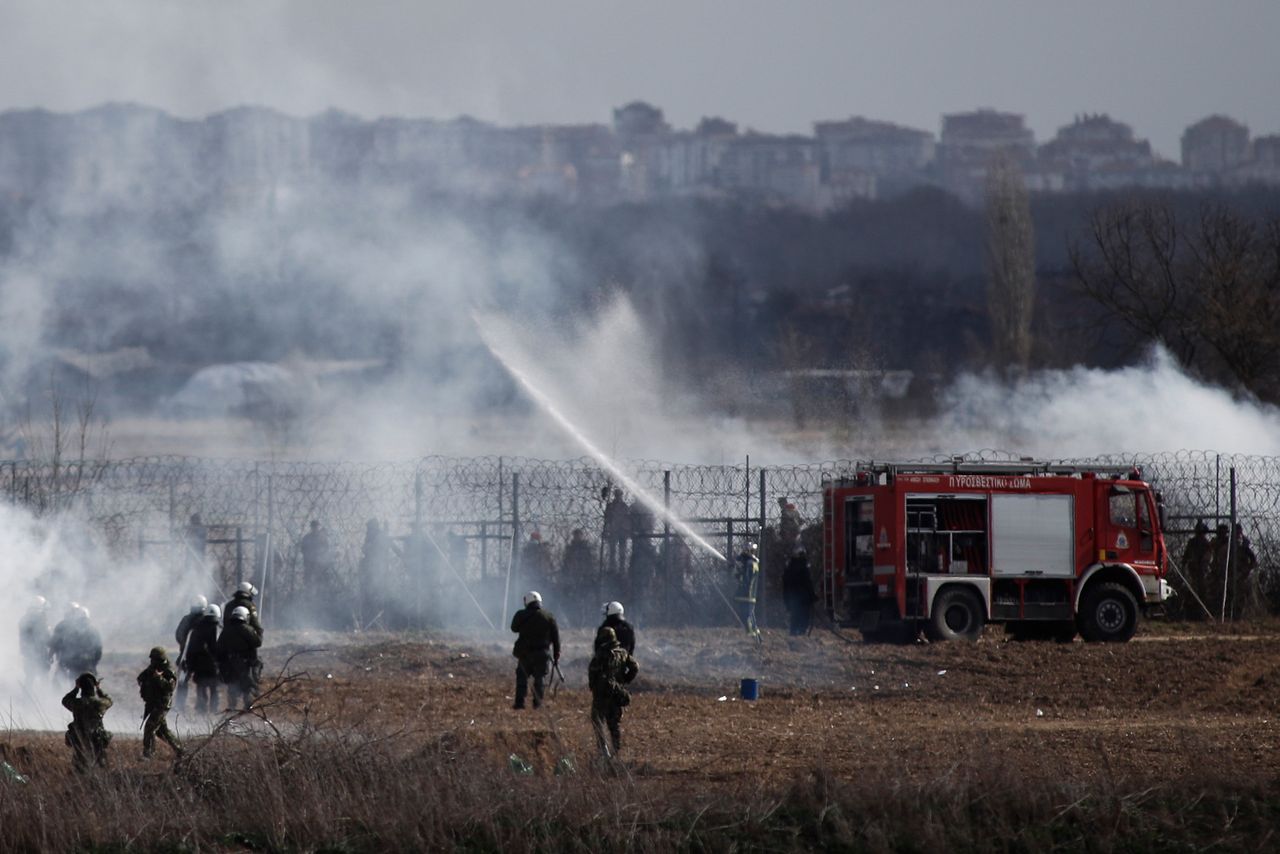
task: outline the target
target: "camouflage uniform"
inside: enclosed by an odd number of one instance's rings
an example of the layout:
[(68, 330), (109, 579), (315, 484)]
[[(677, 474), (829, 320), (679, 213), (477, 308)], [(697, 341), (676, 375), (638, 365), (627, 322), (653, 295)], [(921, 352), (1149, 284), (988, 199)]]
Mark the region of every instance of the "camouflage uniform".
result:
[(513, 648), (513, 655), (517, 660), (515, 699), (513, 707), (517, 709), (524, 708), (529, 678), (533, 679), (533, 705), (535, 709), (541, 705), (544, 689), (545, 678), (553, 662), (558, 662), (561, 650), (558, 626), (554, 616), (548, 611), (543, 610), (539, 602), (533, 602), (514, 614), (511, 623), (511, 630), (519, 634)]
[[(601, 753), (606, 757), (617, 756), (621, 745), (620, 724), (624, 707), (630, 703), (630, 694), (623, 685), (632, 682), (638, 673), (638, 665), (633, 657), (619, 645), (613, 629), (603, 626), (598, 633), (598, 643), (588, 668), (588, 682), (592, 695), (591, 719)], [(606, 726), (609, 734), (609, 741), (605, 737)]]
[(104, 726), (103, 717), (112, 704), (111, 698), (103, 692), (95, 677), (89, 673), (79, 675), (75, 687), (62, 698), (62, 705), (73, 713), (73, 722), (68, 726), (65, 738), (66, 744), (73, 748), (73, 766), (77, 772), (86, 771), (91, 760), (100, 767), (106, 767), (106, 752), (112, 736)]
[(162, 647), (156, 647), (151, 650), (149, 666), (136, 677), (144, 704), (143, 758), (149, 758), (154, 755), (155, 741), (157, 737), (165, 741), (179, 757), (183, 751), (172, 731), (168, 728), (166, 717), (171, 705), (177, 678)]
[(257, 651), (261, 644), (261, 634), (248, 622), (234, 620), (227, 623), (217, 641), (217, 657), (221, 679), (227, 686), (229, 708), (234, 708), (239, 698), (243, 697), (243, 709), (249, 709), (257, 694), (260, 666)]

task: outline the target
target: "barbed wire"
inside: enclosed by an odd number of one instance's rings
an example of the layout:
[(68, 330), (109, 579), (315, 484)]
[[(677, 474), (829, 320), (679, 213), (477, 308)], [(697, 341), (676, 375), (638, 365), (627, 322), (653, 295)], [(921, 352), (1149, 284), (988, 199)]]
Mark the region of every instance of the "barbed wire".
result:
[[(0, 463), (0, 493), (40, 514), (77, 508), (102, 530), (111, 548), (157, 554), (161, 560), (179, 560), (193, 515), (207, 528), (211, 556), (224, 583), (261, 571), (269, 540), (275, 581), (283, 591), (300, 591), (304, 580), (300, 543), (313, 519), (325, 529), (333, 553), (334, 582), (349, 593), (360, 587), (359, 569), (368, 549), (369, 522), (376, 521), (393, 545), (406, 543), (417, 527), (451, 542), (461, 576), (478, 584), (506, 576), (513, 555), (529, 550), (547, 584), (555, 584), (576, 530), (596, 554), (597, 580), (592, 593), (602, 592), (632, 568), (605, 560), (602, 538), (605, 507), (617, 483), (592, 459), (548, 460), (525, 457), (428, 457), (402, 462), (289, 462), (159, 456), (118, 460), (61, 463), (15, 460)], [(853, 473), (862, 462), (846, 459), (783, 465), (692, 465), (649, 460), (626, 461), (621, 467), (638, 486), (726, 554), (743, 538), (778, 526), (785, 504), (793, 505), (808, 529), (821, 522), (823, 482)], [(1234, 515), (1253, 542), (1266, 587), (1280, 589), (1280, 457), (1187, 450), (1152, 454), (1122, 453), (1055, 461), (1080, 465), (1135, 465), (1163, 496), (1168, 513), (1167, 536), (1175, 555), (1197, 519), (1215, 522), (1231, 518), (1234, 471)], [(731, 580), (723, 564), (704, 550), (673, 544), (661, 520), (640, 520), (631, 540), (654, 545), (668, 596), (692, 604)], [(1016, 453), (984, 448), (964, 455), (940, 455), (916, 461), (937, 463), (1018, 461)]]

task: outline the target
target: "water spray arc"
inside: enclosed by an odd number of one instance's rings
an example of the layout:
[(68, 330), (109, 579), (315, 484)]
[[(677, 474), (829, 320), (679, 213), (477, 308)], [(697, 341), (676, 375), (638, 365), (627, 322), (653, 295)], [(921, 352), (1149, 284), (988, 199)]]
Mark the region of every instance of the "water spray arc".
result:
[(658, 517), (667, 520), (676, 531), (722, 562), (726, 560), (725, 556), (625, 473), (613, 460), (600, 449), (567, 418), (551, 398), (514, 364), (514, 359), (505, 353), (479, 315), (473, 315), (473, 319), (485, 345), (497, 360), (548, 415), (578, 444), (638, 500)]

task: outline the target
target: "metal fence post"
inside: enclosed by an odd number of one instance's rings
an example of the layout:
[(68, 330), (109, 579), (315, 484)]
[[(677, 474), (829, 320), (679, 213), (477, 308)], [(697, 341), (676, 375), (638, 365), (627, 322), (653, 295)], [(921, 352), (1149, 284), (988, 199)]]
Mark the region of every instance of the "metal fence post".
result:
[[(759, 620), (765, 620), (767, 612), (766, 605), (768, 582), (773, 569), (769, 564), (769, 555), (761, 554), (763, 570), (761, 576), (757, 595), (759, 600), (758, 606)], [(759, 473), (759, 512), (757, 542), (763, 545), (763, 535), (766, 523), (766, 469), (762, 466)]]
[(243, 581), (243, 531), (242, 526), (235, 527), (236, 547), (235, 559), (236, 565), (236, 578), (237, 588)]
[(415, 504), (414, 515), (414, 521), (416, 525), (421, 526), (423, 517), (423, 485), (421, 472), (415, 473), (414, 494), (414, 500)]
[(511, 547), (502, 605), (502, 623), (506, 624), (507, 609), (510, 598), (513, 575), (517, 583), (517, 590), (520, 576), (519, 555), (520, 508), (519, 489), (519, 472), (512, 472), (512, 481), (511, 505), (512, 511), (512, 528)]
[(672, 581), (671, 576), (671, 548), (670, 507), (671, 489), (670, 470), (666, 469), (663, 473), (664, 502), (663, 533), (663, 558), (662, 565), (664, 582), (663, 583), (663, 611), (664, 617), (668, 617), (671, 599), (670, 590)]

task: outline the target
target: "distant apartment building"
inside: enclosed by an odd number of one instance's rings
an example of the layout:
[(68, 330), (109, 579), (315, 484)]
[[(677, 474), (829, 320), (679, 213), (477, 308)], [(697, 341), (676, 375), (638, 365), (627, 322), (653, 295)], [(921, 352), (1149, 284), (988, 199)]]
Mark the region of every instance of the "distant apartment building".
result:
[(668, 135), (661, 146), (660, 163), (661, 184), (669, 191), (678, 195), (710, 195), (718, 193), (720, 161), (726, 148), (738, 137), (738, 128), (736, 124), (717, 117), (704, 117), (693, 132), (677, 132)]
[(1250, 145), (1250, 155), (1248, 159), (1227, 172), (1224, 178), (1225, 182), (1236, 187), (1258, 184), (1274, 186), (1280, 185), (1280, 135), (1268, 135), (1254, 138)]
[[(1024, 115), (981, 109), (973, 112), (944, 115), (941, 136), (937, 149), (938, 174), (943, 186), (970, 204), (981, 203), (988, 168), (997, 156), (1008, 156), (1031, 177), (1035, 169), (1035, 142), (1033, 132), (1025, 126)], [(1060, 182), (1045, 178), (1036, 189), (1051, 190)]]
[(824, 187), (830, 187), (833, 205), (857, 197), (868, 198), (894, 194), (924, 182), (935, 155), (935, 139), (933, 133), (856, 116), (846, 120), (814, 122), (814, 127)]
[(720, 156), (718, 168), (718, 185), (725, 192), (770, 203), (783, 203), (816, 210), (820, 205), (820, 172), (815, 142), (812, 138), (798, 135), (777, 135), (748, 132), (729, 141)]
[(1245, 162), (1249, 156), (1249, 128), (1224, 115), (1212, 115), (1186, 128), (1181, 139), (1182, 166), (1192, 171), (1215, 174), (1221, 174)]
[(1068, 190), (1094, 190), (1141, 183), (1142, 174), (1153, 167), (1155, 162), (1149, 141), (1136, 139), (1131, 127), (1104, 114), (1086, 114), (1076, 117), (1073, 123), (1060, 128), (1054, 138), (1040, 147), (1038, 154), (1038, 169), (1041, 173), (1060, 172), (1064, 177), (1064, 188)]
[(671, 132), (671, 127), (665, 120), (661, 109), (642, 101), (634, 101), (613, 110), (613, 130), (618, 139), (620, 147), (620, 188), (625, 197), (638, 200), (648, 198), (663, 192), (661, 146)]

